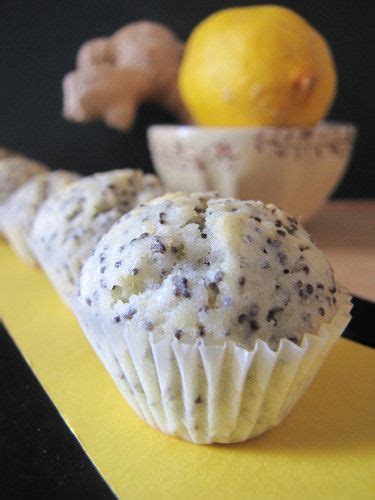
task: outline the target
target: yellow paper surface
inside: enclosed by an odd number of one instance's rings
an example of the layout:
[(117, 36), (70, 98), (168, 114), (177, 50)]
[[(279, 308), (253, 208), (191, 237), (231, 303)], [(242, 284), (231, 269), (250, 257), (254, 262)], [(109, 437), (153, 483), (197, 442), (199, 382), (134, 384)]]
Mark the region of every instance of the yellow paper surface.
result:
[(123, 399), (81, 332), (73, 314), (64, 306), (40, 270), (28, 268), (15, 257), (5, 243), (0, 241), (0, 313), (5, 325), (41, 383), (95, 465), (118, 496), (127, 499), (261, 499), (265, 498), (312, 499), (354, 499), (375, 498), (375, 351), (341, 338), (305, 396), (281, 425), (253, 440), (235, 445), (198, 446), (165, 436), (150, 428), (137, 417)]

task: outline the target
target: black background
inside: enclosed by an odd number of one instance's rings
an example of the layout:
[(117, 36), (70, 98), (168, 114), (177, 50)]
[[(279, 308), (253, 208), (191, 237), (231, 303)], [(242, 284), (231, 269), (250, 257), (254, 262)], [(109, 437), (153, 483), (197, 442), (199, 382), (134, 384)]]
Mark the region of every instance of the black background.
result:
[[(203, 18), (215, 10), (235, 5), (248, 5), (249, 1), (191, 0), (77, 0), (73, 1), (35, 0), (0, 0), (0, 143), (41, 160), (54, 167), (75, 169), (85, 173), (125, 166), (139, 167), (149, 170), (151, 166), (146, 145), (145, 130), (148, 125), (157, 122), (167, 122), (173, 119), (152, 105), (144, 106), (131, 133), (125, 135), (109, 129), (100, 123), (84, 126), (66, 122), (61, 116), (61, 80), (64, 74), (73, 69), (76, 51), (83, 42), (92, 37), (108, 35), (128, 22), (146, 18), (161, 21), (173, 28), (181, 38), (186, 39), (193, 27)], [(371, 129), (374, 113), (374, 93), (375, 83), (373, 67), (374, 29), (374, 0), (295, 0), (276, 3), (291, 7), (304, 16), (329, 40), (336, 59), (339, 76), (339, 93), (330, 117), (337, 120), (350, 121), (359, 125), (360, 133), (351, 167), (336, 195), (342, 197), (371, 197), (375, 195), (375, 159)]]
[[(99, 123), (82, 126), (64, 121), (61, 115), (61, 80), (64, 74), (73, 68), (77, 48), (88, 38), (110, 34), (127, 22), (144, 18), (161, 21), (173, 28), (181, 38), (186, 38), (194, 25), (211, 12), (227, 6), (249, 4), (241, 1), (196, 0), (180, 1), (123, 0), (31, 1), (0, 0), (0, 143), (43, 161), (54, 167), (75, 169), (85, 173), (125, 166), (151, 168), (145, 140), (145, 127), (156, 122), (168, 122), (173, 119), (152, 105), (145, 105), (141, 110), (134, 129), (127, 135), (111, 130)], [(4, 330), (0, 326), (0, 490), (4, 498), (105, 498), (112, 496), (50, 402)], [(373, 30), (373, 2), (363, 0), (301, 1), (276, 2), (291, 7), (307, 18), (330, 41), (336, 60), (339, 73), (339, 94), (330, 116), (334, 119), (354, 122), (360, 126), (359, 138), (350, 170), (336, 194), (341, 197), (371, 197), (375, 195), (374, 155), (371, 128), (374, 113)], [(374, 313), (374, 305), (357, 300), (354, 309), (354, 319), (348, 334), (354, 338), (355, 332), (365, 332), (367, 323)], [(370, 336), (355, 339), (370, 342)]]

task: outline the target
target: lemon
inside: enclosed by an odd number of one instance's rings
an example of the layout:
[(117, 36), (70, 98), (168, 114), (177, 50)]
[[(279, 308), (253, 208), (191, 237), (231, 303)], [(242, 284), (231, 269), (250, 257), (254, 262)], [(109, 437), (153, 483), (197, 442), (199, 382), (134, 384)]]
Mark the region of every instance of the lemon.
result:
[(287, 8), (271, 5), (224, 9), (208, 17), (195, 28), (188, 40), (178, 77), (179, 91), (188, 110), (196, 123), (203, 125), (221, 126), (312, 126), (328, 113), (336, 92), (336, 69), (330, 49), (324, 38), (300, 16)]

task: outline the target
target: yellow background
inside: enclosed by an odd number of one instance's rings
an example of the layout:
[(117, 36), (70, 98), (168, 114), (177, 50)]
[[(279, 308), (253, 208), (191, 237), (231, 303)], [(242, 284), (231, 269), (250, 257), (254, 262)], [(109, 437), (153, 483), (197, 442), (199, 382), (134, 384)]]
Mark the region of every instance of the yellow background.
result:
[(260, 437), (238, 445), (197, 446), (167, 437), (146, 426), (132, 411), (124, 401), (82, 334), (72, 314), (61, 302), (40, 270), (28, 268), (16, 259), (4, 242), (0, 242), (0, 313), (6, 327), (41, 383), (95, 465), (118, 496), (128, 499), (276, 499), (354, 499), (375, 498), (375, 351), (341, 338), (309, 390), (284, 423)]

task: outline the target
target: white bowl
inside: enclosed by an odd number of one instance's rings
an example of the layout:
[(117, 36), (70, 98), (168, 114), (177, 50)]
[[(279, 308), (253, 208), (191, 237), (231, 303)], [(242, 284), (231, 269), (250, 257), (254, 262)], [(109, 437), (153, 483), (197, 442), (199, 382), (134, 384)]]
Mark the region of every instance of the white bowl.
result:
[(356, 133), (355, 125), (324, 122), (311, 129), (295, 127), (276, 128), (272, 127), (231, 128), (188, 126), (160, 125), (151, 126), (148, 130), (148, 143), (155, 168), (165, 185), (168, 191), (184, 191), (188, 192), (214, 190), (224, 197), (234, 197), (242, 199), (258, 199), (268, 203), (273, 203), (288, 212), (305, 220), (312, 217), (321, 207), (336, 187), (343, 176), (349, 161)]

